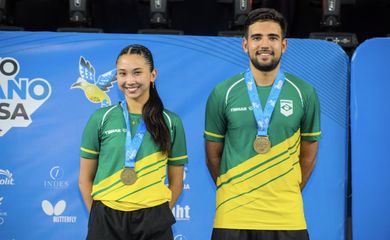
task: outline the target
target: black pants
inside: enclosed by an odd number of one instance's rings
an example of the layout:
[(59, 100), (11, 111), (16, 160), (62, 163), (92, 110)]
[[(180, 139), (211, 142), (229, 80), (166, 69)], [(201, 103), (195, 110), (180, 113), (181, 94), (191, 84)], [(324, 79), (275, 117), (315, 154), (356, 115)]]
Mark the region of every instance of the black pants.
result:
[(134, 211), (120, 211), (109, 208), (99, 201), (94, 201), (92, 205), (91, 211), (88, 224), (88, 232), (87, 239), (90, 240), (165, 240), (173, 240), (173, 235), (171, 225), (175, 223), (174, 217), (169, 207), (168, 203), (153, 207)]
[(212, 235), (212, 240), (309, 240), (309, 236), (307, 230), (248, 230), (226, 229), (222, 229), (214, 228)]

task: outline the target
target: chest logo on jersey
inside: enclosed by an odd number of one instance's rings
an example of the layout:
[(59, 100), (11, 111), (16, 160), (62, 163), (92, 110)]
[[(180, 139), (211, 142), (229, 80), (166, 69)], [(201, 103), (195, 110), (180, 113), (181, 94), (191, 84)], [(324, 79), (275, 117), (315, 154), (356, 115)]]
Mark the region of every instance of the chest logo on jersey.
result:
[(254, 110), (253, 109), (253, 107), (251, 106), (247, 106), (249, 107), (235, 107), (230, 109), (231, 112), (244, 112), (249, 110), (250, 111)]
[(127, 129), (123, 129), (125, 128), (121, 129), (113, 129), (104, 131), (105, 136), (106, 135), (109, 135), (115, 133), (126, 133), (127, 131)]
[(281, 99), (280, 102), (280, 110), (281, 114), (282, 114), (287, 117), (293, 114), (293, 102), (294, 101), (290, 100)]

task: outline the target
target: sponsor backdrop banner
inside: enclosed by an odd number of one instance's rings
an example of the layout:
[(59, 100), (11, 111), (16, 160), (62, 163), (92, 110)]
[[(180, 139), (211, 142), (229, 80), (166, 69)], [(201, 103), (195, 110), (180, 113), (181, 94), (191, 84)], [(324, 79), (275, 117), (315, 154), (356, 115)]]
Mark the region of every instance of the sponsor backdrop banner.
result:
[(390, 135), (389, 125), (390, 119), (388, 100), (390, 84), (389, 68), (390, 58), (390, 38), (378, 38), (368, 40), (359, 46), (355, 51), (351, 65), (351, 136), (352, 146), (351, 150), (352, 164), (352, 216), (353, 240), (363, 240), (370, 239), (385, 240), (390, 239), (390, 223), (389, 219), (390, 211), (389, 205), (390, 201), (390, 183), (389, 178), (390, 160), (388, 152), (389, 146), (388, 136)]
[[(210, 92), (217, 83), (248, 68), (248, 59), (241, 46), (241, 38), (143, 35), (20, 32), (0, 32), (0, 239), (85, 239), (88, 216), (78, 189), (79, 147), (83, 128), (93, 111), (108, 104), (115, 104), (123, 97), (114, 81), (111, 88), (98, 88), (105, 73), (115, 68), (116, 58), (121, 49), (129, 44), (137, 43), (145, 45), (153, 52), (158, 73), (156, 85), (166, 107), (182, 116), (187, 138), (189, 162), (185, 169), (185, 188), (181, 197), (172, 211), (178, 222), (174, 226), (175, 240), (206, 240), (210, 238), (215, 208), (215, 188), (205, 165), (203, 136), (205, 103)], [(312, 239), (345, 239), (347, 159), (347, 113), (348, 57), (337, 45), (324, 41), (291, 39), (282, 63), (286, 70), (310, 82), (317, 88), (322, 108), (321, 116), (323, 135), (318, 156), (318, 163), (311, 180), (303, 192), (308, 225)], [(79, 66), (81, 59), (89, 62), (95, 71), (94, 81), (89, 82), (80, 75)], [(96, 91), (89, 91), (87, 85), (95, 87)], [(96, 101), (96, 94), (104, 97)]]

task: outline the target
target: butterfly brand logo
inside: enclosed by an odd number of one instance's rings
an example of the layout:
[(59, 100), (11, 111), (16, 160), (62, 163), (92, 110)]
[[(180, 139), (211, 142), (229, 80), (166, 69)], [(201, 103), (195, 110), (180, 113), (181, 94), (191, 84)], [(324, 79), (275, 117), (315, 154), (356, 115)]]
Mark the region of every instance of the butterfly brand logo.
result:
[(41, 204), (43, 210), (45, 214), (49, 216), (53, 216), (53, 223), (76, 223), (77, 217), (75, 216), (62, 216), (62, 214), (65, 210), (67, 205), (65, 201), (61, 200), (58, 202), (53, 206), (52, 203), (47, 200), (43, 200)]

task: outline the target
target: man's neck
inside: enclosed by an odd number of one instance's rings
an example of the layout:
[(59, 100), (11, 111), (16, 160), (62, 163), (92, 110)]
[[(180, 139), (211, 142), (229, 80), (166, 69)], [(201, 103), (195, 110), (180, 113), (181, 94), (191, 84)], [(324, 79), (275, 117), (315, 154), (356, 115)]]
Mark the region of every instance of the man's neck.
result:
[(252, 66), (250, 66), (251, 70), (252, 73), (257, 86), (269, 86), (273, 84), (277, 76), (280, 66), (279, 64), (274, 70), (267, 72), (261, 71)]

